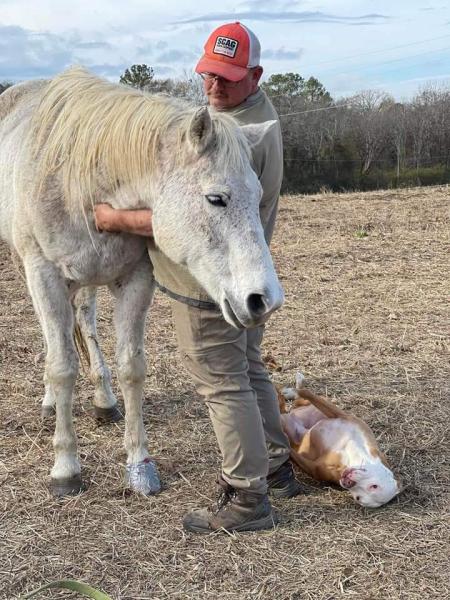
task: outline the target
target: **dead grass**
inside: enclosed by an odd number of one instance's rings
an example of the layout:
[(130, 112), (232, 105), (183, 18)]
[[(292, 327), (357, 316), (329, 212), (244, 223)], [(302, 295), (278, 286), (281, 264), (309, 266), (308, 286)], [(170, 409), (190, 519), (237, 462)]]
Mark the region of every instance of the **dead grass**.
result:
[[(277, 383), (292, 384), (297, 369), (301, 367), (314, 391), (331, 393), (339, 404), (367, 420), (408, 487), (401, 497), (383, 509), (367, 510), (357, 507), (346, 493), (305, 479), (307, 493), (298, 499), (275, 502), (283, 523), (272, 533), (200, 536), (184, 534), (180, 521), (186, 510), (213, 498), (215, 477), (220, 461), (207, 414), (178, 363), (167, 300), (158, 294), (147, 331), (149, 369), (146, 390), (145, 417), (152, 451), (157, 457), (166, 489), (155, 499), (124, 494), (121, 483), (124, 454), (121, 447), (123, 423), (100, 428), (90, 416), (90, 385), (80, 376), (76, 392), (75, 417), (87, 491), (78, 497), (56, 502), (47, 492), (46, 479), (52, 462), (51, 431), (39, 421), (43, 363), (33, 361), (42, 348), (40, 332), (24, 285), (13, 269), (6, 247), (0, 245), (0, 356), (1, 362), (0, 447), (0, 598), (9, 600), (49, 580), (69, 577), (81, 579), (108, 592), (115, 600), (174, 599), (222, 599), (333, 600), (338, 598), (412, 600), (447, 598), (449, 586), (449, 525), (448, 514), (449, 452), (448, 434), (449, 410), (448, 299), (450, 216), (448, 187), (356, 194), (283, 197), (273, 252), (286, 292), (286, 305), (269, 323), (264, 347), (283, 368), (273, 374)], [(110, 298), (102, 292), (100, 306), (100, 328), (106, 357), (113, 362)], [(49, 591), (41, 598), (74, 598), (74, 593)]]

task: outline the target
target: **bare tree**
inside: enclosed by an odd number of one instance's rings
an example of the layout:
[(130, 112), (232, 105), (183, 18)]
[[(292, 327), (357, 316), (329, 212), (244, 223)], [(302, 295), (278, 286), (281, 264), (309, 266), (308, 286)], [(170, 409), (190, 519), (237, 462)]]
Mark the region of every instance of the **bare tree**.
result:
[(424, 160), (429, 153), (428, 149), (429, 145), (430, 131), (430, 94), (422, 92), (413, 98), (410, 106), (408, 122), (408, 131), (410, 138), (410, 145), (412, 157), (413, 158), (417, 174)]
[(407, 130), (408, 126), (408, 108), (405, 104), (399, 103), (394, 103), (387, 107), (386, 121), (385, 123), (387, 130), (387, 137), (394, 149), (396, 162), (396, 172), (397, 182), (399, 181), (401, 168), (406, 155)]
[(389, 107), (394, 102), (392, 98), (383, 92), (373, 90), (369, 90), (360, 93), (347, 100), (347, 104), (351, 104), (352, 117), (353, 137), (358, 154), (361, 160), (361, 175), (367, 174), (374, 162), (380, 155), (386, 142), (387, 137), (386, 120), (386, 115)]

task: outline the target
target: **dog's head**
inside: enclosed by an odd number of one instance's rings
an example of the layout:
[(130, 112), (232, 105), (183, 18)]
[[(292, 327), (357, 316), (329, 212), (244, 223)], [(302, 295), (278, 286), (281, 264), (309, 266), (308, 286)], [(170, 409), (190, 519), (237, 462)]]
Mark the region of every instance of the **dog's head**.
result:
[(367, 464), (362, 467), (345, 469), (341, 475), (340, 484), (343, 488), (348, 489), (355, 501), (359, 504), (365, 507), (375, 508), (387, 503), (398, 494), (401, 490), (399, 483), (390, 470), (385, 465), (381, 464)]

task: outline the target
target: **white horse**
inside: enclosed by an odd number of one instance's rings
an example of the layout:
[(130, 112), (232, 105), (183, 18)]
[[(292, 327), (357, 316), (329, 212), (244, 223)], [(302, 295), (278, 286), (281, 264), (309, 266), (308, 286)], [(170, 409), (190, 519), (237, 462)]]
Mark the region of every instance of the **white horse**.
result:
[(115, 297), (116, 354), (118, 377), (125, 404), (125, 446), (127, 453), (127, 486), (146, 495), (160, 490), (157, 470), (149, 455), (142, 417), (142, 394), (146, 368), (143, 349), (144, 322), (154, 289), (152, 270), (144, 239), (132, 235), (97, 232), (94, 224), (93, 204), (107, 201), (115, 208), (151, 208), (155, 244), (175, 262), (186, 266), (218, 305), (232, 326), (249, 327), (263, 323), (271, 312), (281, 306), (283, 296), (264, 237), (259, 215), (261, 187), (250, 163), (250, 148), (271, 124), (240, 127), (226, 115), (192, 107), (179, 100), (148, 94), (102, 80), (77, 67), (47, 81), (28, 82), (11, 87), (0, 96), (0, 235), (19, 254), (46, 345), (44, 414), (57, 407), (54, 440), (55, 462), (51, 472), (51, 488), (57, 496), (82, 490), (81, 472), (72, 417), (72, 393), (78, 370), (78, 358), (73, 339), (74, 311), (91, 357), (91, 374), (96, 383), (95, 408), (114, 419), (117, 404), (109, 384), (109, 373), (98, 348), (95, 327), (95, 287), (106, 284)]

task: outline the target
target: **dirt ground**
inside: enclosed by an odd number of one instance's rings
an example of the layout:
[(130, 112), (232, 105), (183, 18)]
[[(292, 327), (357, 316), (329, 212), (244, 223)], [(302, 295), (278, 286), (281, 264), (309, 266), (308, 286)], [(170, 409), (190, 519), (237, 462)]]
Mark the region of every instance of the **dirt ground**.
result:
[[(122, 476), (125, 457), (122, 448), (123, 423), (99, 427), (90, 414), (91, 386), (84, 375), (78, 378), (74, 410), (80, 453), (87, 492), (59, 502), (48, 493), (47, 480), (52, 463), (52, 425), (40, 422), (43, 365), (41, 336), (24, 283), (13, 268), (6, 246), (0, 244), (0, 598), (10, 600), (52, 579), (79, 578), (109, 594), (114, 600), (219, 599), (336, 600), (341, 598), (426, 600), (448, 598), (449, 576), (449, 323), (450, 188), (442, 187), (385, 192), (283, 197), (273, 253), (286, 293), (286, 303), (268, 324), (264, 348), (281, 368), (272, 374), (276, 383), (293, 384), (297, 369), (303, 371), (311, 388), (330, 397), (369, 422), (395, 470), (402, 476), (407, 487), (400, 497), (382, 509), (358, 508), (346, 492), (316, 483), (301, 474), (306, 494), (294, 499), (273, 502), (283, 520), (272, 532), (201, 536), (186, 534), (181, 528), (182, 515), (191, 507), (207, 504), (214, 496), (214, 481), (221, 462), (205, 407), (197, 397), (178, 360), (167, 299), (158, 293), (147, 328), (148, 375), (145, 390), (145, 418), (150, 444), (162, 474), (164, 490), (158, 497), (137, 497), (123, 491)], [(102, 345), (109, 364), (113, 365), (114, 347), (110, 297), (100, 292), (99, 323)], [(72, 592), (44, 592), (39, 598), (76, 598)]]

